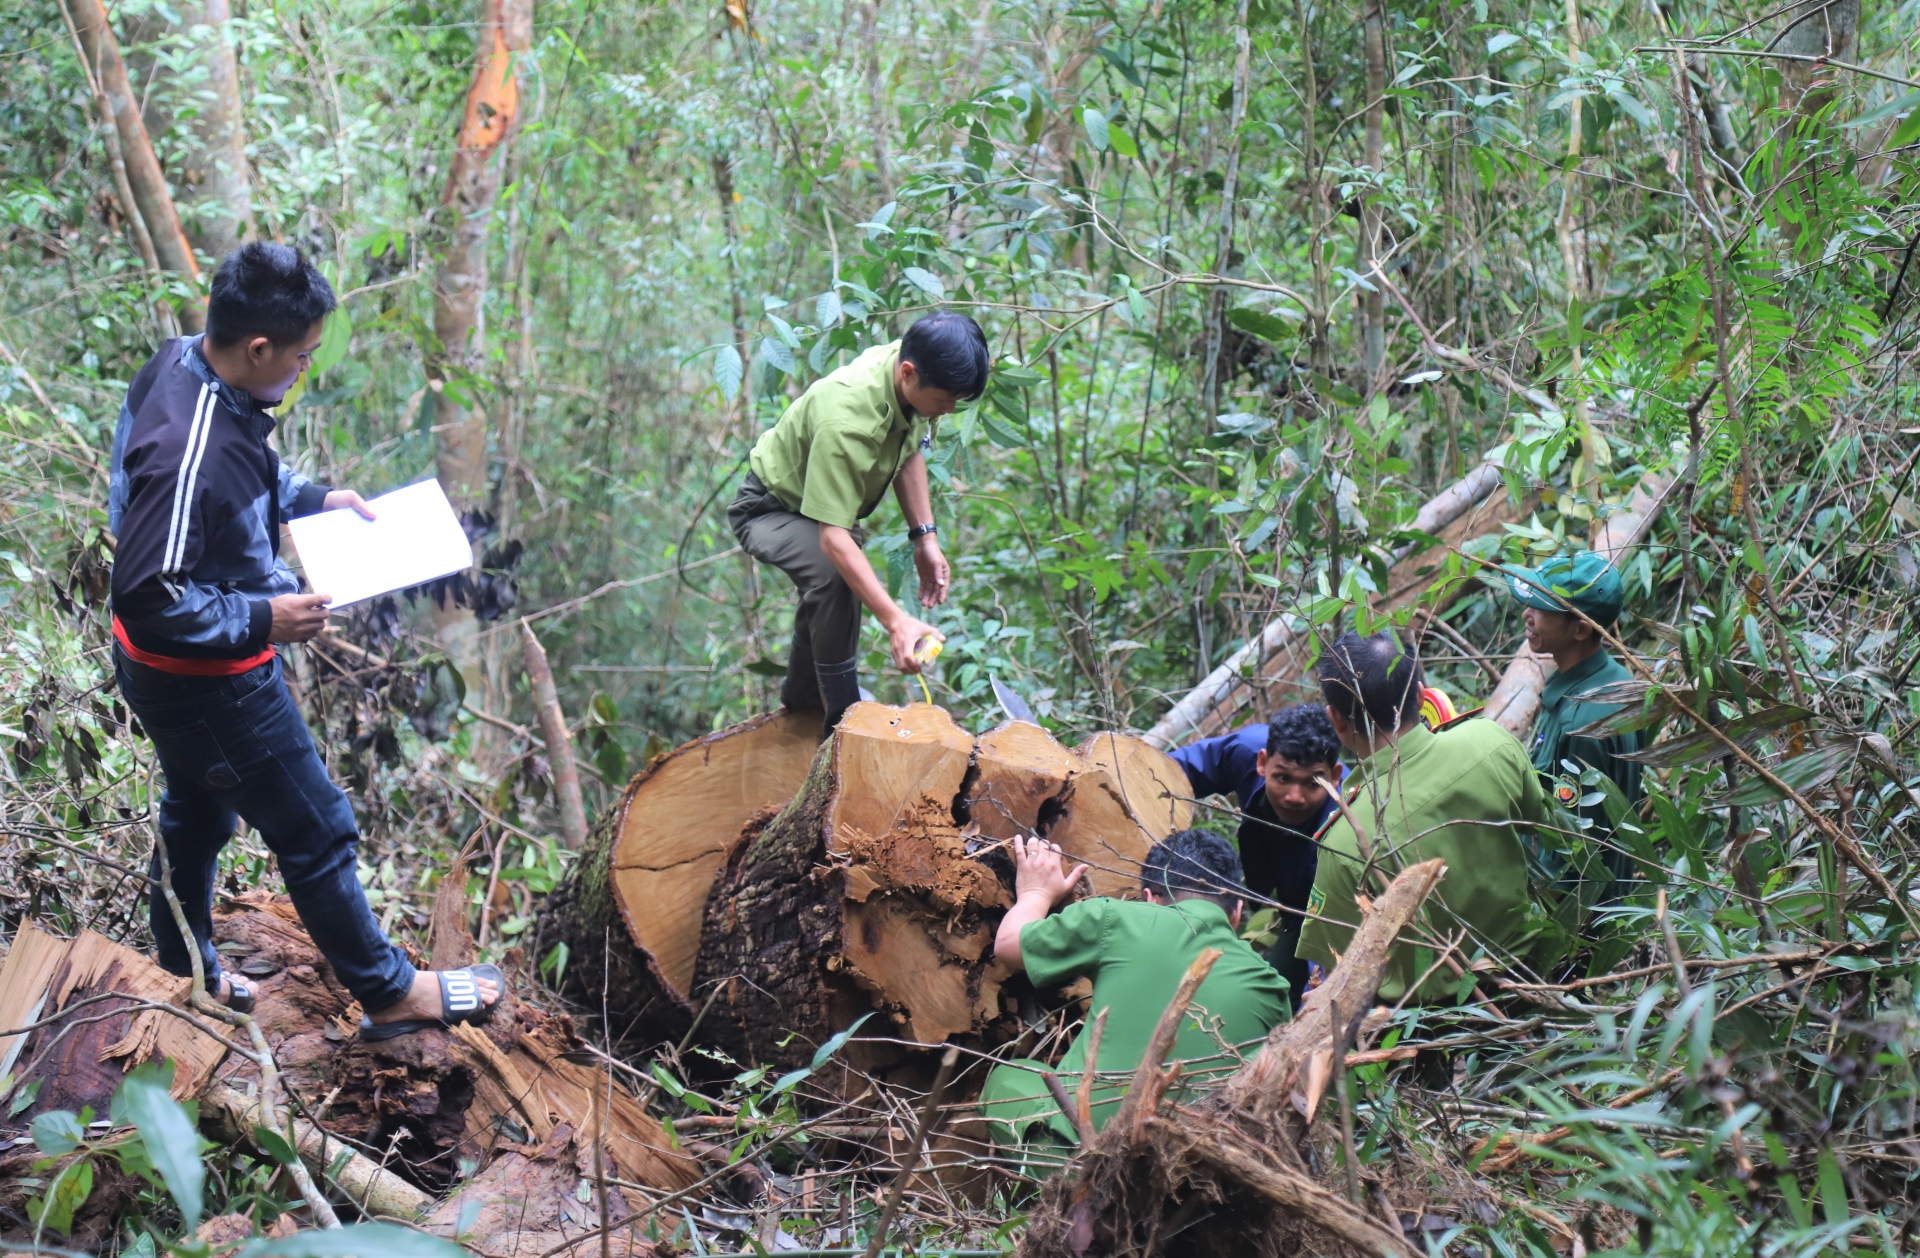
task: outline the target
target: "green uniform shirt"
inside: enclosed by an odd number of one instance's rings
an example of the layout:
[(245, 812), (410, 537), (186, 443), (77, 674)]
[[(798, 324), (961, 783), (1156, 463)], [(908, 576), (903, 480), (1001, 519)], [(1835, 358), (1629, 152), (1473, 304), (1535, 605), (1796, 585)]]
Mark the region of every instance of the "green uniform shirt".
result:
[(750, 455), (751, 471), (787, 508), (820, 523), (850, 528), (877, 508), (901, 467), (931, 438), (931, 421), (903, 411), (893, 383), (900, 342), (871, 347), (851, 362), (812, 384), (757, 441)]
[[(1239, 1047), (1261, 1039), (1289, 1014), (1288, 985), (1234, 930), (1226, 912), (1207, 899), (1185, 899), (1170, 906), (1100, 897), (1074, 903), (1020, 931), (1021, 952), (1028, 977), (1037, 988), (1058, 987), (1084, 976), (1094, 981), (1087, 1026), (1103, 1008), (1108, 1011), (1097, 1064), (1098, 1071), (1129, 1074), (1138, 1067), (1160, 1017), (1192, 961), (1207, 947), (1223, 953), (1199, 988), (1169, 1060), (1218, 1059), (1226, 1045)], [(992, 1071), (981, 1098), (982, 1114), (1020, 1139), (1029, 1124), (1044, 1120), (1068, 1141), (1074, 1132), (1046, 1092), (1036, 1062), (1006, 1063)], [(1071, 1094), (1087, 1061), (1084, 1029), (1054, 1069)], [(1105, 1082), (1096, 1090), (1092, 1114), (1097, 1128), (1117, 1109), (1125, 1085)], [(1236, 1069), (1237, 1060), (1207, 1061), (1190, 1068), (1194, 1076)]]
[[(1610, 777), (1632, 803), (1643, 797), (1641, 764), (1617, 759), (1618, 755), (1642, 750), (1642, 732), (1632, 731), (1603, 739), (1571, 738), (1569, 733), (1618, 712), (1624, 705), (1596, 703), (1580, 698), (1583, 693), (1633, 679), (1628, 671), (1603, 648), (1567, 672), (1556, 671), (1545, 683), (1531, 747), (1532, 767), (1549, 777), (1567, 773), (1561, 761), (1570, 760), (1591, 766)], [(1577, 796), (1560, 801), (1571, 809)], [(1605, 815), (1602, 809), (1596, 820), (1604, 823)]]
[[(1457, 933), (1463, 924), (1474, 930), (1457, 957), (1463, 964), (1480, 942), (1501, 946), (1518, 934), (1526, 914), (1528, 877), (1521, 829), (1548, 819), (1542, 785), (1517, 740), (1492, 721), (1471, 718), (1434, 733), (1420, 724), (1352, 770), (1344, 786), (1349, 809), (1369, 835), (1376, 866), (1387, 875), (1361, 886), (1362, 864), (1353, 824), (1343, 815), (1325, 833), (1314, 887), (1297, 954), (1329, 966), (1346, 947), (1361, 916), (1355, 895), (1375, 896), (1400, 868), (1435, 857), (1444, 858), (1448, 870), (1428, 902), (1428, 934)], [(1437, 958), (1434, 950), (1402, 942), (1390, 958), (1379, 994), (1383, 1000), (1399, 1000)], [(1421, 994), (1439, 1000), (1458, 980), (1444, 966)]]

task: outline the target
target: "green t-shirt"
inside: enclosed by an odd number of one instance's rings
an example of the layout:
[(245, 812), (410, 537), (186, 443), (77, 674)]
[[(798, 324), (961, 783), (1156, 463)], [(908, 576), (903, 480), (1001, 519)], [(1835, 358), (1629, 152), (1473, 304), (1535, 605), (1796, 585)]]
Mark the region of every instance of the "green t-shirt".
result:
[(749, 459), (752, 472), (787, 508), (820, 523), (850, 528), (877, 508), (901, 467), (931, 438), (932, 424), (927, 418), (905, 412), (892, 383), (900, 342), (871, 347), (850, 363), (813, 383), (756, 442)]
[[(1405, 866), (1436, 857), (1444, 858), (1448, 870), (1427, 903), (1425, 934), (1445, 936), (1468, 926), (1473, 932), (1455, 956), (1464, 965), (1480, 943), (1501, 946), (1516, 936), (1526, 916), (1528, 880), (1522, 830), (1548, 820), (1542, 784), (1516, 738), (1490, 720), (1468, 719), (1434, 733), (1420, 724), (1352, 770), (1342, 787), (1350, 809), (1369, 836), (1376, 866), (1390, 876)], [(1356, 895), (1378, 896), (1383, 880), (1370, 877), (1362, 888), (1363, 866), (1353, 824), (1343, 815), (1326, 832), (1297, 953), (1329, 967), (1347, 947), (1360, 916)], [(1393, 950), (1380, 991), (1382, 1000), (1398, 1000), (1437, 959), (1433, 949), (1402, 942)], [(1421, 991), (1426, 999), (1442, 999), (1459, 981), (1444, 966)]]
[[(1218, 948), (1222, 954), (1199, 989), (1169, 1060), (1218, 1059), (1226, 1045), (1240, 1047), (1261, 1039), (1289, 1014), (1288, 984), (1251, 946), (1237, 936), (1226, 912), (1210, 901), (1195, 898), (1164, 906), (1098, 896), (1071, 904), (1020, 931), (1021, 952), (1029, 979), (1038, 988), (1057, 987), (1083, 977), (1093, 980), (1088, 1026), (1103, 1008), (1108, 1011), (1096, 1069), (1103, 1073), (1136, 1070), (1160, 1018), (1190, 964), (1204, 948)], [(1056, 1069), (1071, 1091), (1086, 1064), (1085, 1030), (1068, 1048)], [(1117, 1106), (1123, 1086), (1101, 1087), (1093, 1111), (1096, 1127), (1101, 1126)], [(1195, 1075), (1237, 1068), (1230, 1058), (1191, 1067)]]

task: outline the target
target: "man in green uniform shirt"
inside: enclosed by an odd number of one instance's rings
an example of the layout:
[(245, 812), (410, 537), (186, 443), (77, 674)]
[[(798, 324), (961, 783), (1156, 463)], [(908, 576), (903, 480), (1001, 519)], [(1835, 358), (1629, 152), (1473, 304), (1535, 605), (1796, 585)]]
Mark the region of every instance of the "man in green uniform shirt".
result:
[[(1356, 898), (1376, 895), (1402, 867), (1439, 856), (1447, 870), (1412, 932), (1435, 939), (1468, 933), (1452, 957), (1464, 968), (1478, 948), (1499, 949), (1516, 937), (1526, 917), (1528, 881), (1522, 831), (1548, 820), (1542, 785), (1517, 740), (1490, 720), (1464, 719), (1430, 731), (1419, 717), (1422, 669), (1386, 632), (1364, 637), (1349, 631), (1324, 651), (1317, 671), (1330, 718), (1352, 765), (1342, 789), (1348, 808), (1322, 837), (1320, 859), (1298, 952), (1325, 967), (1336, 964), (1361, 916)], [(1403, 937), (1390, 958), (1380, 990), (1382, 1000), (1395, 1001), (1414, 988), (1440, 960), (1436, 950)], [(1448, 1000), (1460, 979), (1442, 963), (1417, 993), (1421, 1000)]]
[[(1187, 829), (1153, 847), (1141, 872), (1145, 902), (1099, 897), (1062, 905), (1087, 867), (1065, 874), (1058, 849), (1042, 840), (1013, 839), (1017, 899), (997, 930), (994, 959), (1023, 970), (1036, 988), (1055, 988), (1084, 977), (1094, 982), (1087, 1023), (1106, 1011), (1096, 1070), (1115, 1079), (1095, 1088), (1091, 1110), (1096, 1130), (1110, 1118), (1144, 1054), (1157, 1023), (1189, 966), (1205, 948), (1222, 952), (1198, 992), (1170, 1056), (1188, 1062), (1187, 1079), (1229, 1072), (1239, 1064), (1230, 1049), (1246, 1047), (1288, 1016), (1287, 983), (1236, 933), (1244, 908), (1240, 862), (1228, 841), (1207, 832)], [(1005, 1149), (1029, 1144), (1028, 1165), (1050, 1171), (1063, 1160), (1067, 1149), (1045, 1149), (1073, 1144), (1076, 1130), (1045, 1089), (1040, 1061), (1002, 1062), (989, 1073), (979, 1104), (996, 1144)], [(1071, 1094), (1086, 1066), (1087, 1033), (1083, 1029), (1054, 1068)]]
[(1642, 765), (1618, 757), (1642, 749), (1642, 734), (1636, 730), (1600, 738), (1572, 737), (1573, 732), (1619, 711), (1625, 704), (1593, 702), (1586, 694), (1633, 677), (1604, 647), (1599, 630), (1613, 627), (1620, 613), (1625, 595), (1618, 571), (1602, 555), (1587, 551), (1548, 560), (1535, 569), (1507, 567), (1512, 594), (1522, 606), (1528, 647), (1552, 658), (1557, 670), (1546, 680), (1530, 749), (1531, 762), (1557, 803), (1593, 823), (1588, 833), (1604, 846), (1604, 863), (1617, 881), (1632, 877), (1632, 859), (1612, 841), (1614, 830), (1603, 803), (1580, 807), (1579, 800), (1589, 792), (1579, 784), (1576, 766), (1596, 768), (1618, 786), (1630, 806), (1643, 798)]
[(982, 394), (991, 362), (984, 334), (971, 317), (941, 312), (917, 321), (900, 341), (867, 349), (852, 362), (815, 382), (754, 445), (749, 472), (727, 516), (745, 552), (790, 576), (800, 596), (782, 696), (783, 704), (795, 710), (824, 710), (827, 733), (859, 696), (856, 662), (862, 604), (872, 611), (888, 634), (894, 664), (911, 675), (921, 670), (915, 647), (939, 632), (897, 606), (862, 552), (862, 521), (875, 510), (891, 486), (902, 507), (920, 579), (920, 602), (928, 609), (945, 601), (951, 574), (933, 522), (925, 454), (931, 449), (933, 421)]

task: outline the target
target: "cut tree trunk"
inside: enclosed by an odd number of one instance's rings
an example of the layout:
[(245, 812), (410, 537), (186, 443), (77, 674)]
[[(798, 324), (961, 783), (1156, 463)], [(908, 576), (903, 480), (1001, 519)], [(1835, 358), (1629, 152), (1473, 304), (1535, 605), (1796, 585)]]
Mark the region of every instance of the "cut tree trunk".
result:
[[(341, 1166), (334, 1190), (403, 1213), (418, 1213), (426, 1201), (401, 1181), (435, 1194), (460, 1177), (462, 1162), (484, 1171), (496, 1158), (569, 1159), (574, 1172), (562, 1190), (568, 1196), (593, 1169), (595, 1147), (602, 1149), (609, 1176), (669, 1193), (699, 1179), (698, 1165), (618, 1086), (608, 1095), (605, 1073), (573, 1059), (582, 1050), (569, 1021), (512, 999), (483, 1026), (424, 1031), (377, 1044), (360, 1043), (355, 1033), (360, 1011), (312, 943), (286, 898), (255, 892), (223, 905), (215, 914), (215, 941), (224, 966), (248, 978), (256, 992), (255, 1019), (275, 1054), (284, 1088), (302, 1103), (295, 1113), (300, 1150), (318, 1176)], [(50, 1024), (0, 1043), (0, 1055), (15, 1053), (14, 1075), (22, 1085), (39, 1080), (38, 1096), (3, 1125), (23, 1130), (36, 1114), (52, 1109), (108, 1111), (115, 1090), (133, 1065), (172, 1059), (176, 1097), (201, 1097), (203, 1117), (229, 1138), (243, 1138), (261, 1121), (251, 1101), (260, 1081), (254, 1065), (174, 1013), (134, 1003), (181, 1007), (190, 981), (167, 974), (146, 956), (89, 932), (69, 941), (26, 922), (0, 972), (0, 1010), (11, 1028), (52, 1017)], [(615, 1218), (645, 1206), (637, 1194), (630, 1203), (609, 1203)], [(340, 1159), (346, 1147), (371, 1154), (377, 1164)], [(580, 1207), (553, 1202), (546, 1207), (564, 1214)]]
[(684, 1035), (695, 1011), (692, 994), (702, 918), (711, 885), (753, 817), (782, 808), (797, 792), (820, 745), (820, 714), (781, 712), (761, 716), (688, 743), (656, 759), (633, 779), (611, 821), (592, 836), (567, 881), (558, 888), (542, 913), (536, 951), (544, 959), (556, 945), (566, 945), (565, 990), (590, 1010), (600, 1009), (603, 990), (620, 1013), (611, 1029), (618, 1041), (636, 1034), (674, 1042)]
[(1151, 845), (1186, 819), (1185, 775), (1161, 753), (1126, 735), (1100, 735), (1093, 756), (1065, 749), (1030, 722), (1008, 722), (974, 740), (936, 706), (862, 703), (849, 710), (783, 811), (750, 823), (708, 896), (693, 985), (717, 992), (700, 1034), (741, 1060), (783, 1065), (805, 1060), (819, 1043), (870, 1011), (892, 1023), (869, 1028), (926, 1046), (956, 1039), (984, 1045), (1006, 1042), (1022, 1030), (1008, 972), (992, 955), (993, 932), (1011, 900), (1012, 868), (1005, 841), (1016, 835), (1043, 835), (1060, 844), (1068, 859), (1090, 863), (1097, 894), (1138, 896), (1140, 865)]

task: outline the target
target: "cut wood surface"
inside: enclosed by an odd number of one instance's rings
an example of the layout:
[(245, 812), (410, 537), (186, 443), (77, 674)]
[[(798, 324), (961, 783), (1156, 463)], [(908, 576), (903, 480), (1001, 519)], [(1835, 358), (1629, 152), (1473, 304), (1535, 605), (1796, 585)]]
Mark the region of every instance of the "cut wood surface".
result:
[[(1300, 686), (1307, 654), (1306, 622), (1285, 613), (1267, 624), (1260, 634), (1228, 658), (1142, 736), (1155, 747), (1173, 747), (1191, 739), (1226, 732), (1251, 708), (1262, 716), (1273, 707), (1311, 697), (1311, 692)], [(1440, 545), (1422, 548), (1411, 542), (1396, 550), (1387, 585), (1372, 605), (1376, 612), (1396, 611), (1426, 596), (1450, 549), (1523, 517), (1533, 508), (1530, 500), (1515, 504), (1506, 493), (1496, 493), (1504, 485), (1498, 466), (1484, 462), (1424, 505), (1409, 527), (1441, 538)], [(1451, 588), (1435, 612), (1472, 586), (1464, 582)]]
[(1031, 722), (1009, 721), (974, 739), (937, 706), (863, 703), (851, 708), (789, 804), (776, 816), (754, 820), (709, 894), (694, 980), (695, 995), (720, 991), (700, 1033), (742, 1060), (784, 1063), (804, 1059), (814, 1046), (864, 1013), (878, 1011), (893, 1024), (891, 1034), (926, 1044), (962, 1037), (995, 1044), (1018, 1034), (1005, 969), (992, 958), (993, 929), (1011, 901), (1012, 868), (1006, 840), (1039, 834), (1059, 842), (1069, 859), (1090, 863), (1095, 894), (1138, 895), (1140, 865), (1151, 845), (1188, 817), (1184, 774), (1163, 754), (1127, 736), (1101, 736), (1080, 751), (1068, 750)]

